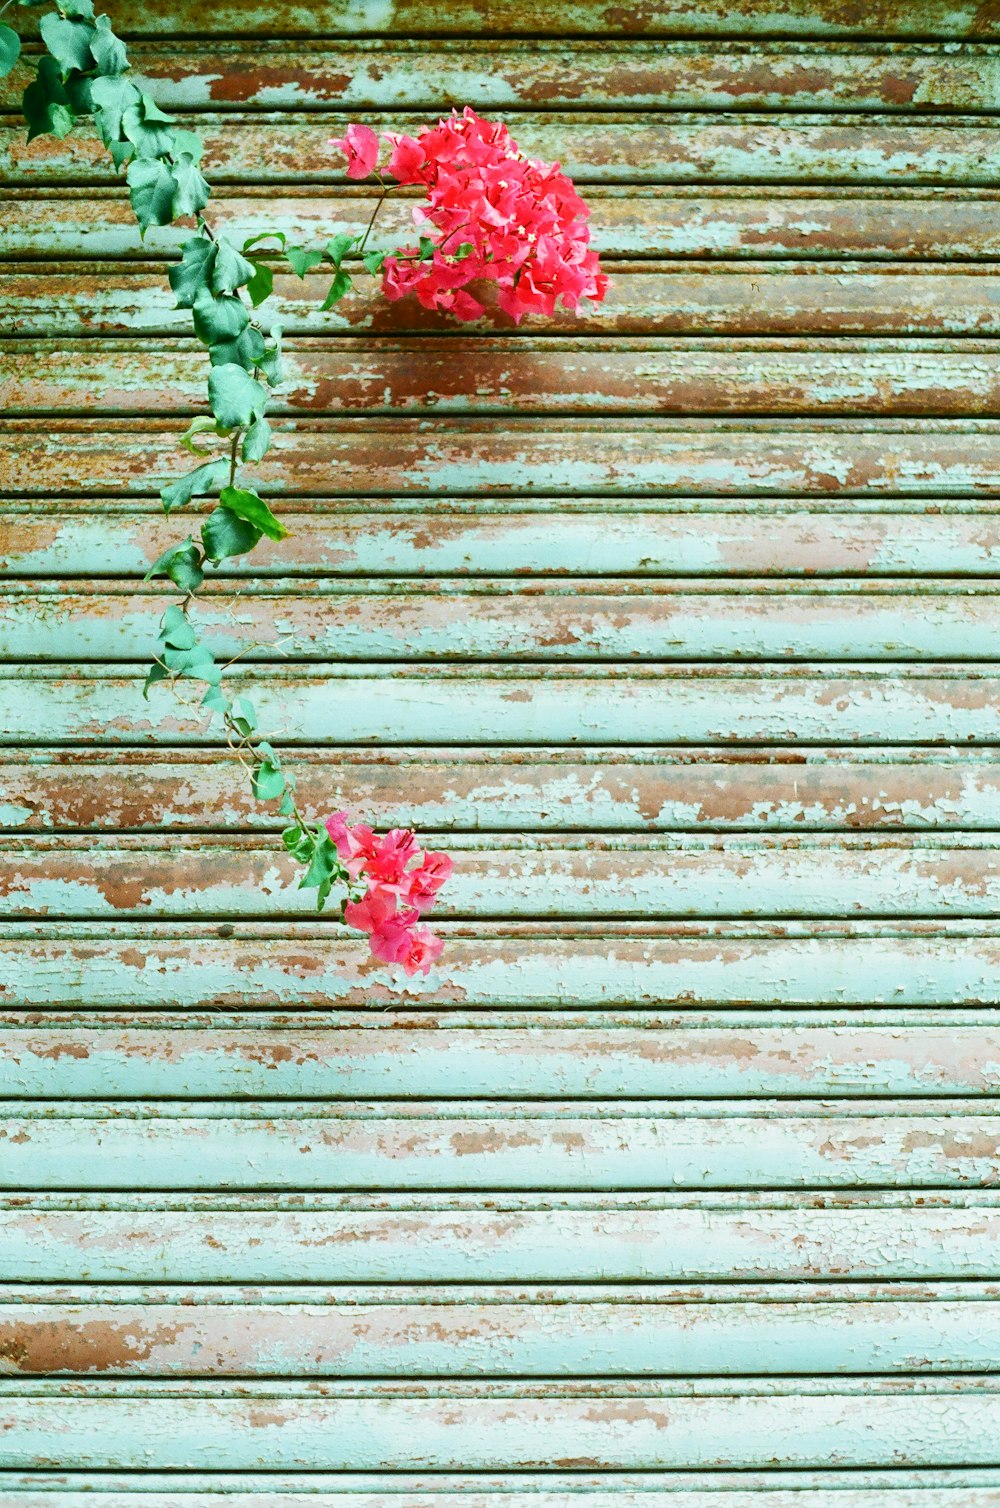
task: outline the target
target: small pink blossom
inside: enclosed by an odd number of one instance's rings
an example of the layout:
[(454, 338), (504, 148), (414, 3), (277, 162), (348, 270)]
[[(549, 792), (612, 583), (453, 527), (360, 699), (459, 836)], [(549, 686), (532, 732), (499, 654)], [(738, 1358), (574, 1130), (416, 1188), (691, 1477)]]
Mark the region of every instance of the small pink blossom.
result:
[(434, 906), (439, 891), (449, 878), (453, 869), (453, 860), (444, 852), (426, 852), (420, 865), (408, 873), (405, 900), (421, 914)]
[(427, 927), (418, 925), (421, 914), (431, 909), (453, 869), (452, 859), (443, 852), (421, 852), (412, 830), (396, 828), (379, 838), (366, 824), (349, 824), (346, 812), (339, 812), (326, 819), (326, 830), (353, 885), (364, 879), (367, 888), (359, 898), (345, 902), (344, 922), (368, 935), (372, 955), (381, 962), (402, 964), (407, 974), (427, 973), (443, 949), (443, 941)]
[(410, 929), (407, 934), (408, 942), (405, 952), (401, 953), (394, 961), (401, 962), (407, 974), (412, 976), (419, 972), (427, 975), (443, 950), (443, 940), (427, 926), (418, 926)]
[(329, 145), (345, 153), (348, 159), (346, 173), (347, 177), (354, 180), (366, 179), (372, 172), (377, 162), (379, 147), (378, 135), (369, 127), (355, 122), (347, 126), (345, 138), (339, 139), (330, 139)]
[(375, 840), (371, 856), (366, 863), (366, 871), (372, 880), (388, 886), (398, 886), (402, 881), (408, 864), (418, 853), (415, 836), (411, 830), (393, 829), (384, 838)]
[(327, 832), (337, 851), (338, 856), (352, 880), (357, 880), (368, 861), (375, 855), (377, 840), (370, 827), (363, 824), (348, 826), (346, 812), (339, 812), (327, 819), (325, 824)]

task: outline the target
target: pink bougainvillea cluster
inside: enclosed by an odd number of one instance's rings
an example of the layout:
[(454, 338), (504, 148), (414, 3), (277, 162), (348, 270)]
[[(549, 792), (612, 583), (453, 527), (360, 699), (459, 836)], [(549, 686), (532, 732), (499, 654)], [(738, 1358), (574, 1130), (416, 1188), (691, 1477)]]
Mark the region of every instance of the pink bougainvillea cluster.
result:
[(420, 851), (413, 831), (395, 828), (380, 838), (366, 824), (349, 825), (344, 811), (327, 818), (326, 829), (353, 886), (365, 882), (366, 888), (359, 898), (346, 902), (343, 919), (350, 925), (368, 934), (372, 955), (382, 962), (402, 964), (407, 974), (427, 973), (442, 951), (443, 941), (427, 926), (420, 924), (420, 917), (434, 906), (439, 892), (453, 871), (452, 859), (442, 852)]
[[(558, 302), (573, 311), (582, 299), (603, 300), (608, 282), (589, 243), (588, 208), (558, 164), (549, 165), (522, 155), (503, 122), (487, 122), (467, 107), (413, 137), (391, 133), (384, 135), (391, 149), (385, 170), (402, 185), (423, 185), (427, 199), (413, 210), (422, 245), (404, 247), (385, 257), (381, 267), (383, 292), (392, 301), (413, 293), (427, 309), (441, 310), (460, 320), (475, 320), (485, 312), (483, 304), (468, 291), (470, 284), (495, 283), (499, 307), (517, 322), (528, 312), (551, 316)], [(330, 142), (348, 155), (347, 176), (360, 181), (376, 171), (380, 138), (368, 127), (353, 123), (343, 139)]]

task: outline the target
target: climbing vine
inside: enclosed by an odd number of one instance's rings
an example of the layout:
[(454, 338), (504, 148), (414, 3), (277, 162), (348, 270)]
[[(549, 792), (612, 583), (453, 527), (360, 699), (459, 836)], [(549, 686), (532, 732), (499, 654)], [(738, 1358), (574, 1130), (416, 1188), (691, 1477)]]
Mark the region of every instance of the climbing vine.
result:
[[(246, 771), (255, 800), (278, 803), (285, 847), (302, 868), (300, 888), (315, 889), (319, 911), (339, 886), (342, 919), (366, 932), (375, 957), (426, 972), (442, 944), (418, 919), (431, 908), (452, 867), (446, 855), (420, 852), (412, 833), (396, 830), (379, 839), (365, 825), (348, 825), (345, 813), (311, 822), (297, 803), (294, 776), (259, 730), (255, 707), (245, 695), (229, 695), (221, 666), (190, 612), (205, 578), (224, 561), (249, 554), (263, 539), (279, 541), (288, 531), (254, 483), (252, 470), (272, 447), (267, 402), (281, 378), (281, 330), (261, 317), (273, 289), (275, 260), (300, 277), (325, 265), (331, 278), (323, 311), (345, 297), (363, 268), (390, 300), (413, 295), (425, 306), (461, 320), (478, 319), (486, 310), (470, 288), (493, 283), (498, 307), (514, 319), (604, 296), (606, 282), (589, 242), (585, 205), (560, 169), (523, 156), (502, 124), (484, 121), (467, 108), (416, 136), (387, 136), (388, 160), (380, 170), (381, 139), (367, 126), (353, 123), (330, 147), (345, 154), (349, 179), (376, 181), (380, 194), (365, 228), (336, 235), (319, 249), (290, 244), (283, 232), (266, 227), (237, 244), (207, 212), (212, 190), (201, 168), (203, 144), (197, 133), (178, 127), (132, 77), (126, 47), (91, 0), (61, 0), (38, 24), (44, 50), (22, 99), (29, 140), (44, 134), (66, 138), (81, 119), (92, 119), (117, 169), (123, 171), (140, 232), (181, 221), (193, 227), (167, 277), (179, 308), (190, 311), (194, 334), (207, 351), (207, 413), (195, 418), (179, 442), (198, 462), (159, 491), (166, 515), (208, 498), (197, 537), (191, 531), (152, 563), (145, 579), (167, 578), (180, 594), (160, 619), (157, 651), (145, 681), (144, 696), (159, 683), (196, 682), (201, 703)], [(402, 185), (421, 187), (426, 198), (415, 210), (415, 243), (387, 251), (369, 247), (377, 216), (385, 197)], [(17, 32), (0, 22), (0, 77), (14, 69), (21, 51)]]

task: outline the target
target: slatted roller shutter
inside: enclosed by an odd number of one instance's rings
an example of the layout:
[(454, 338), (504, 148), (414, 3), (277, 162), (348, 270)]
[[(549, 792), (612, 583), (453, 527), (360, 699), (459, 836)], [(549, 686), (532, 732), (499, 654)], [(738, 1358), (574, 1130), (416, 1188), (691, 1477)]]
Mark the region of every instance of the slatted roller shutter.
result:
[[(445, 914), (448, 956), (427, 982), (367, 965), (362, 942), (310, 914), (237, 770), (168, 699), (138, 694), (167, 592), (141, 583), (147, 561), (178, 534), (159, 514), (155, 484), (178, 467), (177, 436), (202, 397), (203, 362), (164, 286), (174, 231), (138, 238), (120, 187), (88, 134), (25, 145), (8, 79), (0, 144), (2, 487), (0, 1004), (0, 1500), (17, 1508), (377, 1508), (995, 1508), (1000, 1502), (1000, 603), (1000, 278), (1000, 10), (971, 0), (635, 0), (400, 0), (274, 5), (148, 0), (114, 15), (158, 101), (203, 129), (221, 217), (239, 233), (273, 225), (313, 242), (364, 221), (368, 191), (347, 187), (325, 142), (353, 118), (404, 128), (460, 103), (505, 116), (524, 149), (561, 160), (585, 188), (614, 286), (599, 312), (468, 332), (362, 291), (323, 315), (318, 277), (276, 279), (290, 362), (266, 478), (294, 532), (251, 563), (230, 562), (204, 598), (219, 649), (255, 643), (237, 673), (297, 766), (306, 804), (437, 834), (458, 860)], [(405, 200), (385, 213), (387, 235), (407, 224)]]

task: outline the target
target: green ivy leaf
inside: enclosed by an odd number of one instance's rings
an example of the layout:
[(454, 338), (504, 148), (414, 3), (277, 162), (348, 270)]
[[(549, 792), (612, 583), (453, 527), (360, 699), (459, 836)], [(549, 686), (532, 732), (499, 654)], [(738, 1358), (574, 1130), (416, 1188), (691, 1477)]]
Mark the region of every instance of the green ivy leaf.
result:
[(202, 292), (207, 292), (216, 253), (215, 245), (205, 236), (201, 235), (185, 241), (181, 248), (181, 261), (171, 266), (168, 275), (170, 285), (177, 298), (177, 308), (192, 308)]
[(101, 77), (94, 80), (91, 86), (91, 99), (99, 129), (106, 146), (121, 142), (123, 136), (123, 122), (126, 111), (138, 105), (141, 100), (141, 91), (127, 79), (111, 77)]
[(285, 254), (293, 272), (302, 279), (309, 271), (322, 263), (324, 258), (322, 252), (309, 252), (298, 246), (285, 246)]
[(148, 95), (140, 94), (139, 102), (130, 104), (123, 113), (121, 127), (124, 136), (134, 144), (138, 157), (149, 159), (168, 157), (174, 150), (174, 131), (168, 117), (164, 116)]
[(281, 326), (276, 324), (270, 329), (270, 335), (273, 342), (272, 346), (266, 347), (256, 364), (267, 381), (273, 386), (277, 386), (282, 379), (281, 348), (282, 331)]
[(175, 185), (172, 209), (172, 219), (178, 219), (199, 214), (208, 202), (211, 190), (209, 184), (201, 173), (194, 158), (186, 153), (175, 154), (173, 161), (173, 174)]
[(381, 272), (388, 253), (384, 251), (375, 251), (364, 254), (362, 258), (363, 263), (371, 275), (376, 275)]
[(286, 245), (287, 237), (282, 231), (264, 231), (251, 236), (244, 241), (242, 249), (244, 254), (264, 241), (273, 239), (278, 241), (279, 245), (283, 250)]
[(225, 714), (229, 711), (231, 704), (221, 689), (219, 684), (210, 684), (202, 699), (201, 705), (210, 711)]
[(189, 155), (195, 163), (200, 163), (204, 153), (204, 145), (201, 137), (194, 131), (175, 128), (173, 132), (173, 147), (174, 155), (185, 154)]
[(54, 11), (43, 16), (39, 24), (39, 31), (49, 53), (58, 63), (66, 74), (75, 69), (86, 72), (94, 65), (90, 44), (95, 35), (95, 29), (84, 21), (64, 18)]
[(219, 236), (216, 243), (217, 252), (212, 275), (212, 291), (216, 294), (231, 294), (249, 282), (254, 275), (255, 268), (254, 263), (245, 258), (227, 238)]
[(71, 110), (76, 117), (89, 115), (93, 112), (92, 91), (92, 82), (89, 76), (74, 70), (65, 78), (64, 85)]
[(63, 0), (60, 8), (67, 17), (77, 19), (94, 20), (94, 5), (93, 0)]
[(343, 259), (354, 246), (358, 239), (356, 235), (348, 233), (339, 233), (327, 243), (326, 250), (327, 255), (337, 268), (340, 268)]
[(183, 543), (171, 547), (152, 565), (143, 579), (147, 581), (159, 576), (167, 576), (182, 592), (196, 592), (203, 582), (202, 556), (190, 536)]
[(249, 325), (249, 314), (242, 300), (236, 295), (214, 296), (208, 289), (203, 289), (196, 299), (193, 308), (193, 322), (196, 335), (205, 344), (210, 346), (218, 342), (235, 340)]
[(205, 645), (198, 643), (191, 648), (180, 650), (164, 649), (162, 659), (173, 675), (184, 675), (194, 679), (206, 682), (210, 685), (218, 685), (221, 680), (222, 671), (211, 652)]
[(183, 608), (173, 603), (166, 610), (160, 622), (160, 638), (165, 647), (178, 650), (192, 649), (197, 643), (197, 635)]
[(244, 438), (241, 451), (241, 459), (247, 463), (255, 463), (260, 461), (269, 451), (271, 443), (271, 428), (266, 418), (261, 416), (249, 427)]
[(257, 728), (257, 717), (253, 705), (247, 697), (241, 696), (234, 699), (231, 706), (231, 715), (242, 737), (249, 737)]
[(229, 470), (229, 463), (224, 457), (205, 463), (163, 487), (160, 494), (165, 512), (169, 515), (173, 508), (184, 506), (196, 496), (205, 496), (224, 486)]
[(254, 492), (229, 486), (223, 489), (219, 502), (253, 526), (257, 531), (273, 540), (280, 540), (288, 536), (288, 531), (263, 500)]
[(261, 531), (239, 516), (230, 507), (218, 506), (202, 524), (202, 540), (206, 556), (214, 562), (247, 553), (254, 548), (261, 538)]
[(40, 58), (35, 78), (24, 91), (21, 108), (28, 126), (28, 141), (42, 135), (51, 134), (62, 140), (70, 133), (75, 123), (76, 117), (62, 79), (58, 62), (47, 56)]
[(209, 377), (209, 395), (212, 411), (220, 425), (226, 429), (245, 428), (262, 415), (267, 401), (267, 392), (264, 386), (253, 378), (242, 366), (234, 363), (222, 363), (212, 367)]
[(204, 416), (196, 416), (180, 439), (180, 445), (194, 455), (203, 457), (213, 454), (212, 450), (196, 444), (195, 439), (198, 435), (211, 432), (220, 437), (224, 436), (224, 431), (214, 417)]
[(149, 669), (143, 685), (143, 697), (148, 700), (149, 692), (155, 684), (169, 678), (170, 673), (161, 660), (155, 660)]
[(335, 274), (327, 295), (321, 306), (321, 310), (325, 311), (341, 300), (352, 288), (353, 282), (351, 275), (340, 268)]
[(271, 753), (263, 753), (265, 745), (257, 745), (258, 752), (264, 754), (261, 762), (254, 770), (251, 777), (251, 788), (255, 799), (259, 801), (277, 800), (286, 794), (286, 780), (277, 758)]
[(282, 840), (287, 851), (298, 861), (306, 864), (310, 863), (316, 844), (315, 836), (306, 828), (296, 823), (282, 831)]
[(271, 294), (273, 290), (274, 278), (273, 270), (265, 263), (252, 261), (254, 272), (246, 285), (248, 294), (254, 307), (259, 307)]
[(418, 259), (421, 261), (427, 261), (432, 259), (436, 249), (436, 243), (431, 239), (422, 235), (419, 239), (419, 255)]
[(96, 31), (90, 42), (90, 51), (102, 76), (113, 76), (123, 74), (129, 66), (126, 47), (111, 29), (110, 19), (106, 14), (96, 18)]
[(127, 179), (130, 190), (130, 200), (143, 237), (151, 225), (169, 225), (173, 217), (173, 205), (176, 186), (172, 171), (160, 160), (139, 157), (133, 160), (127, 170)]
[(4, 77), (11, 72), (16, 65), (20, 57), (21, 47), (19, 36), (13, 29), (5, 25), (0, 25), (0, 78)]
[(252, 370), (260, 366), (265, 356), (265, 343), (261, 332), (249, 324), (235, 339), (216, 342), (209, 347), (211, 365), (235, 364), (247, 370)]

